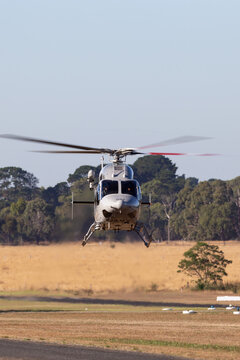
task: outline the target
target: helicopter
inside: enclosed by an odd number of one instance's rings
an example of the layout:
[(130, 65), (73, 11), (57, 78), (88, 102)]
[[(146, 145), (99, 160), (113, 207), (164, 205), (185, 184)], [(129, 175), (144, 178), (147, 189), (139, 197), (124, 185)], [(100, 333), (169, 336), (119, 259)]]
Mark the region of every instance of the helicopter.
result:
[(150, 148), (192, 142), (209, 139), (209, 137), (197, 136), (183, 136), (136, 148), (122, 148), (118, 149), (100, 148), (64, 143), (10, 134), (2, 134), (0, 137), (4, 138), (57, 146), (65, 147), (76, 150), (41, 150), (33, 152), (61, 154), (106, 154), (110, 155), (110, 162), (106, 165), (102, 164), (98, 182), (95, 181), (95, 175), (93, 170), (88, 171), (87, 180), (90, 188), (94, 193), (94, 201), (75, 201), (72, 194), (72, 208), (74, 204), (90, 204), (94, 206), (94, 220), (83, 239), (82, 246), (86, 246), (87, 242), (96, 230), (133, 231), (141, 238), (145, 246), (149, 247), (153, 239), (145, 224), (139, 220), (141, 211), (141, 207), (145, 205), (151, 206), (151, 195), (148, 202), (143, 202), (139, 183), (134, 177), (133, 169), (126, 162), (126, 157), (132, 155), (160, 155), (171, 156), (188, 155), (209, 156), (218, 154), (197, 154), (165, 152), (143, 152), (143, 150)]

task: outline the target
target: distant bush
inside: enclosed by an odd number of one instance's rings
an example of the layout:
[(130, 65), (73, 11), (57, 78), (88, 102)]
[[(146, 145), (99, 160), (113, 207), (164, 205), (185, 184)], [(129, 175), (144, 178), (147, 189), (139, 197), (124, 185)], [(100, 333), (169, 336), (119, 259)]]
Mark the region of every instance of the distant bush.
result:
[(159, 291), (158, 290), (158, 284), (154, 283), (152, 283), (148, 291), (153, 292)]
[(178, 272), (183, 272), (194, 279), (197, 289), (201, 290), (206, 289), (218, 288), (224, 286), (223, 281), (223, 276), (227, 276), (225, 269), (227, 265), (232, 263), (232, 261), (225, 259), (223, 251), (220, 250), (218, 246), (214, 245), (210, 245), (204, 242), (199, 242), (183, 254), (185, 258), (180, 261), (178, 265)]

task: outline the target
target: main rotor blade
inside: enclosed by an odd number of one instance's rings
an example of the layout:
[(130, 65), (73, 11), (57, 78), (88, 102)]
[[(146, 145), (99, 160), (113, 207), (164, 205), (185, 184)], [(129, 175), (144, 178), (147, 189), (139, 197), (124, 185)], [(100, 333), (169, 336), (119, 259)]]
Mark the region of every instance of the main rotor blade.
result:
[(59, 150), (61, 151), (55, 150), (51, 151), (50, 149), (50, 151), (46, 150), (34, 150), (29, 152), (42, 153), (51, 153), (58, 154), (56, 153), (63, 154), (100, 154), (103, 152), (99, 151), (95, 150), (95, 151), (80, 150), (76, 150), (75, 152), (75, 150), (63, 151)]
[(153, 147), (172, 145), (185, 143), (198, 141), (211, 139), (211, 137), (195, 136), (183, 136), (179, 137), (171, 139), (148, 145), (136, 148), (139, 149), (145, 149)]
[(28, 137), (10, 134), (2, 134), (4, 135), (0, 135), (1, 138), (5, 138), (10, 139), (23, 141), (28, 142), (40, 143), (44, 144), (53, 145), (71, 148), (87, 150), (94, 151), (99, 151), (99, 153), (108, 153), (112, 154), (114, 150), (102, 148), (97, 148), (84, 146), (71, 144), (58, 142), (45, 140)]

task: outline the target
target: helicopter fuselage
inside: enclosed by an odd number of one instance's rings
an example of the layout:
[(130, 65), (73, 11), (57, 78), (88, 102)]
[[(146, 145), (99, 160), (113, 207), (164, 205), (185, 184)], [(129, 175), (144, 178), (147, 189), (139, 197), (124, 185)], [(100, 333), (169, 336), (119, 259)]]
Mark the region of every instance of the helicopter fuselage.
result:
[(140, 215), (141, 199), (141, 192), (139, 184), (133, 177), (133, 171), (131, 167), (123, 163), (117, 164), (112, 163), (103, 167), (99, 175), (99, 182), (96, 188), (95, 186), (94, 212), (95, 222), (98, 226), (99, 229), (106, 230), (126, 230), (130, 231), (134, 229), (138, 220)]

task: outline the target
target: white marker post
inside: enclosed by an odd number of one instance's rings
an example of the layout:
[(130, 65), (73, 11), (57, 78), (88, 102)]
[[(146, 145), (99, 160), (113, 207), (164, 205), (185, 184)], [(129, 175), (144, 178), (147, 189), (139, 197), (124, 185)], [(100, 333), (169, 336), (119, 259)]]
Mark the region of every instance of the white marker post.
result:
[[(217, 301), (221, 301), (223, 302), (225, 301), (229, 303), (232, 302), (240, 302), (240, 296), (218, 296), (217, 299)], [(238, 311), (233, 311), (233, 314), (236, 315), (240, 315), (239, 306), (237, 310)], [(233, 310), (235, 307), (231, 305), (230, 305), (225, 309), (229, 310)]]
[(240, 302), (240, 296), (218, 296), (217, 299), (217, 301), (221, 301), (225, 302), (223, 301), (232, 302), (236, 302), (234, 301)]

